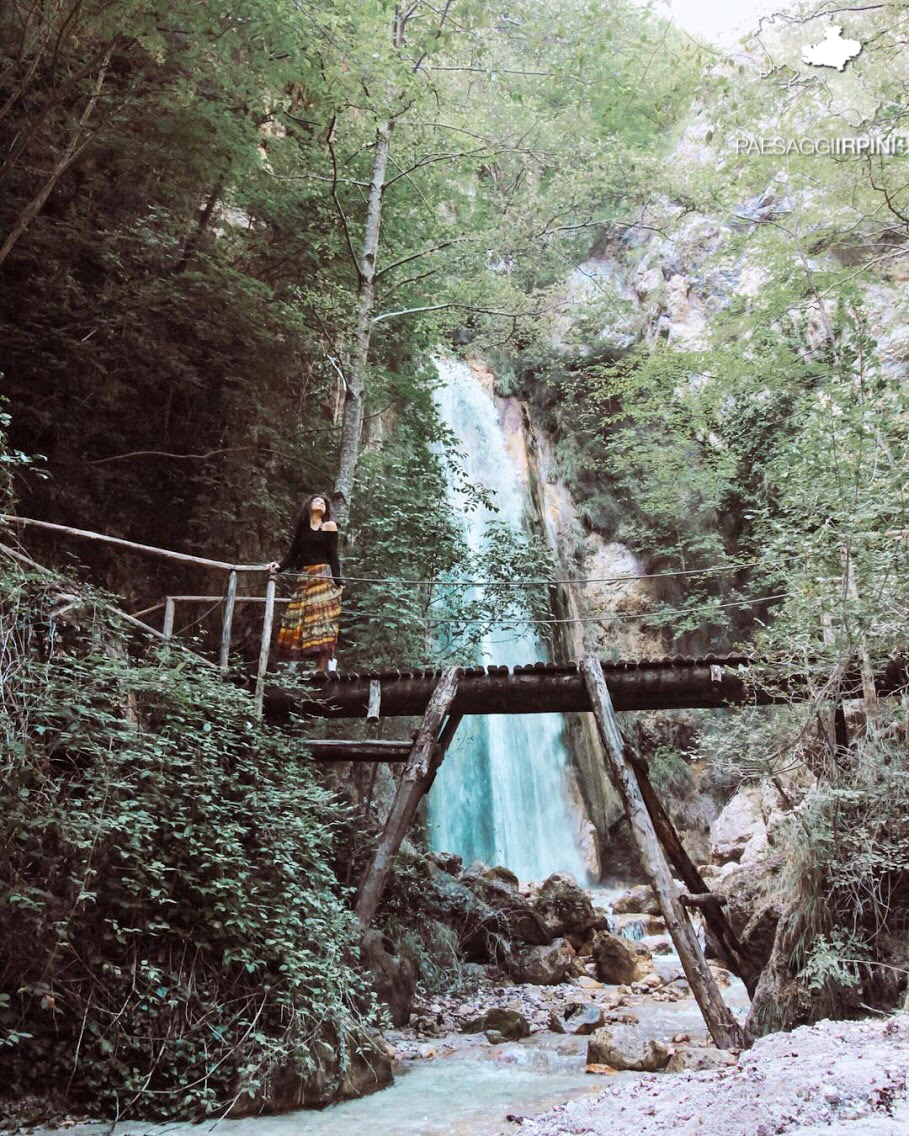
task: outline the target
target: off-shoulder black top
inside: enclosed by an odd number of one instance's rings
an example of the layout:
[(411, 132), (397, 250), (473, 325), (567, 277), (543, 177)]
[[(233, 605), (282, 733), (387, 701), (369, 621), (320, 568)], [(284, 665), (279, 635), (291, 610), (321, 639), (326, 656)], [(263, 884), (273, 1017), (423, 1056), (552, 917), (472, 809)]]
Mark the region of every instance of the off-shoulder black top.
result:
[(338, 531), (312, 528), (308, 517), (304, 516), (299, 522), (289, 549), (279, 564), (279, 571), (304, 567), (310, 565), (324, 563), (330, 566), (332, 577), (336, 585), (342, 586), (343, 582), (341, 575), (338, 552)]

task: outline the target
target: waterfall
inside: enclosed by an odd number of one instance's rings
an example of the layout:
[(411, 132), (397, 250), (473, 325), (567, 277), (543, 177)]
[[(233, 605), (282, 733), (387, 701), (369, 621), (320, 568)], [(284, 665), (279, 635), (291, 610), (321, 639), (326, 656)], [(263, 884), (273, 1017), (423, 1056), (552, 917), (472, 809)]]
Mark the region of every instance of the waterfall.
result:
[[(467, 716), (461, 724), (429, 796), (430, 838), (434, 848), (458, 853), (468, 863), (475, 860), (506, 865), (523, 880), (540, 880), (555, 871), (568, 871), (584, 882), (588, 876), (578, 839), (579, 818), (569, 799), (568, 760), (564, 742), (562, 714)], [(481, 507), (465, 510), (463, 492), (449, 479), (451, 507), (463, 516), (465, 538), (472, 551), (479, 552), (487, 520), (493, 517), (523, 532), (529, 499), (509, 452), (492, 395), (462, 361), (443, 359), (437, 364), (442, 383), (434, 395), (441, 420), (457, 435), (469, 484), (488, 488), (499, 511), (495, 515)], [(481, 663), (512, 666), (547, 659), (546, 650), (530, 624), (505, 632), (494, 629), (483, 638)]]

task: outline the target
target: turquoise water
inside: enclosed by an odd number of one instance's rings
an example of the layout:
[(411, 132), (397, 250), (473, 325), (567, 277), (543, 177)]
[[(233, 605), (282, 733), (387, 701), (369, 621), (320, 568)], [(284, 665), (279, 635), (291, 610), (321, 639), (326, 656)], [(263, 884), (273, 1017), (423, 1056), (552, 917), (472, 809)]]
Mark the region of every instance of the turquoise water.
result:
[[(467, 863), (475, 860), (506, 865), (523, 880), (540, 880), (555, 871), (569, 871), (582, 881), (588, 876), (579, 841), (582, 822), (569, 798), (569, 760), (564, 741), (563, 716), (556, 714), (471, 716), (463, 721), (430, 793), (430, 838), (435, 849), (459, 853)], [(435, 395), (441, 418), (458, 436), (468, 483), (489, 490), (499, 511), (494, 514), (482, 507), (473, 509), (452, 477), (449, 491), (453, 508), (462, 514), (466, 541), (475, 553), (481, 550), (485, 529), (491, 517), (518, 533), (524, 533), (530, 502), (510, 454), (492, 396), (464, 362), (443, 359), (438, 366), (444, 385)], [(513, 665), (548, 660), (547, 650), (530, 625), (513, 630), (489, 633), (481, 644), (482, 664)]]

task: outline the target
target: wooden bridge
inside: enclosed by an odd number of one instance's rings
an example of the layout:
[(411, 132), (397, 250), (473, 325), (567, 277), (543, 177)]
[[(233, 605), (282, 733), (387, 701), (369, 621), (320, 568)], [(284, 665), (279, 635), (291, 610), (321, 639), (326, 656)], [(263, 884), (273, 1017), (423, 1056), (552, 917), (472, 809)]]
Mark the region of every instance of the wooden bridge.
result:
[[(375, 915), (400, 845), (433, 781), (464, 714), (592, 712), (595, 717), (606, 768), (621, 797), (635, 842), (688, 980), (717, 1046), (736, 1049), (750, 1041), (725, 1005), (688, 917), (691, 908), (700, 911), (721, 960), (754, 992), (760, 969), (738, 940), (723, 911), (723, 901), (712, 894), (687, 853), (648, 777), (647, 767), (624, 742), (615, 711), (763, 705), (806, 698), (823, 686), (825, 675), (778, 669), (760, 682), (752, 681), (752, 671), (767, 674), (751, 657), (740, 654), (616, 661), (587, 658), (578, 663), (406, 670), (394, 669), (294, 677), (292, 685), (269, 680), (268, 665), (275, 597), (274, 576), (268, 577), (265, 597), (238, 597), (237, 583), (239, 572), (267, 573), (262, 565), (233, 565), (43, 522), (0, 517), (11, 524), (22, 523), (80, 538), (96, 540), (171, 559), (228, 572), (225, 596), (170, 596), (154, 608), (124, 617), (154, 636), (172, 637), (176, 602), (224, 601), (218, 666), (227, 677), (233, 614), (236, 602), (264, 602), (261, 648), (253, 685), (256, 710), (277, 726), (289, 726), (312, 717), (377, 721), (382, 717), (421, 716), (411, 742), (388, 742), (376, 739), (305, 742), (319, 761), (403, 762), (404, 768), (375, 853), (360, 881), (355, 909), (365, 929)], [(896, 660), (876, 675), (866, 654), (837, 684), (834, 747), (846, 745), (842, 699), (863, 697), (869, 708), (879, 696), (901, 693), (908, 687), (906, 659)], [(160, 632), (138, 619), (164, 608)], [(20, 552), (1, 544), (0, 551), (34, 564)], [(688, 891), (681, 892), (672, 872)]]
[[(710, 654), (698, 657), (678, 656), (637, 660), (600, 660), (616, 711), (689, 709), (772, 704), (803, 700), (826, 674), (826, 665), (815, 675), (793, 668), (785, 672), (778, 668), (760, 682), (754, 674), (768, 671), (755, 657), (742, 654)], [(423, 715), (443, 672), (439, 669), (386, 669), (363, 672), (338, 672), (295, 677), (292, 684), (275, 682), (264, 690), (264, 708), (267, 719), (279, 724), (296, 715), (335, 719), (370, 719)], [(559, 664), (538, 662), (521, 666), (462, 667), (452, 712), (460, 714), (545, 713), (589, 712), (593, 707), (578, 662)], [(899, 693), (908, 686), (906, 660), (896, 660), (873, 678), (878, 697)], [(864, 697), (866, 677), (858, 665), (842, 677), (837, 696), (840, 700)]]

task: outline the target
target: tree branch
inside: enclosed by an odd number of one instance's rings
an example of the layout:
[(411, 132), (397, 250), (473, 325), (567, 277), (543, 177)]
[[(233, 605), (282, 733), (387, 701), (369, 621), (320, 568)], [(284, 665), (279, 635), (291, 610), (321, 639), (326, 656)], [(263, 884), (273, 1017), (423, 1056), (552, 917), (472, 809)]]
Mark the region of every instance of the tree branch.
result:
[(428, 305), (382, 313), (372, 318), (373, 324), (387, 320), (395, 317), (447, 309), (459, 309), (472, 313), (490, 315), (510, 319), (517, 319), (527, 317), (538, 317), (553, 311), (551, 307), (528, 311), (510, 312), (476, 306), (461, 302), (452, 301), (432, 305)]
[(392, 185), (401, 178), (405, 177), (418, 170), (439, 162), (457, 160), (461, 158), (479, 156), (497, 157), (502, 154), (514, 153), (512, 149), (507, 147), (496, 150), (490, 150), (485, 146), (481, 146), (472, 150), (445, 154), (433, 155), (420, 160), (408, 168), (402, 170), (385, 183), (386, 189)]
[(330, 154), (333, 173), (331, 195), (341, 221), (346, 244), (348, 251), (355, 268), (358, 278), (362, 279), (362, 273), (358, 257), (354, 248), (346, 216), (342, 207), (337, 193), (338, 177), (338, 168), (336, 155), (333, 142), (333, 135), (336, 123), (336, 116), (332, 116), (326, 136), (326, 143)]
[(398, 267), (452, 246), (475, 238), (468, 236), (463, 236), (449, 239), (429, 248), (415, 252), (399, 259), (385, 266), (375, 274), (375, 279), (379, 280), (387, 273)]
[[(454, 0), (447, 0), (440, 16), (439, 21), (434, 33), (436, 40), (440, 37), (443, 28), (447, 20), (454, 2)], [(413, 68), (414, 73), (420, 70), (423, 61), (429, 53), (428, 47), (414, 63)], [(403, 25), (402, 27), (402, 41), (403, 39)]]

